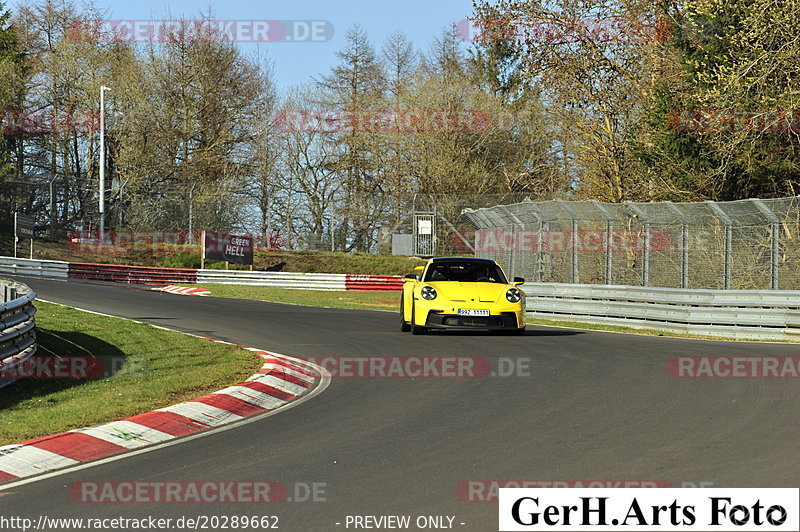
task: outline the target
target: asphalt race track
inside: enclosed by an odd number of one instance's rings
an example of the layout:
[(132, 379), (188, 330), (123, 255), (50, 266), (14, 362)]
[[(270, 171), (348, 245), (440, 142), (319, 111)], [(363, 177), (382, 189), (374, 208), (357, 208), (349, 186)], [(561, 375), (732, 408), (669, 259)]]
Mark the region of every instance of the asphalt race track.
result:
[[(396, 313), (313, 308), (251, 301), (178, 296), (116, 285), (21, 278), (44, 299), (300, 357), (346, 356), (472, 356), (528, 362), (529, 368), (517, 376), (443, 379), (333, 379), (326, 392), (293, 409), (240, 427), (150, 452), (0, 491), (1, 513), (31, 517), (171, 517), (207, 515), (277, 515), (282, 531), (344, 530), (346, 515), (455, 516), (454, 529), (497, 531), (497, 503), (462, 501), (455, 491), (460, 482), (473, 479), (562, 480), (618, 479), (663, 481), (673, 484), (712, 482), (714, 487), (794, 487), (800, 479), (798, 454), (800, 391), (797, 379), (675, 379), (666, 373), (665, 362), (678, 355), (797, 355), (798, 346), (744, 342), (732, 343), (594, 332), (530, 326), (524, 338), (474, 334), (440, 334), (417, 336), (400, 332)], [(291, 498), (296, 485), (324, 484), (324, 500), (265, 505), (131, 504), (78, 504), (69, 499), (66, 488), (75, 481), (275, 480), (286, 484)]]

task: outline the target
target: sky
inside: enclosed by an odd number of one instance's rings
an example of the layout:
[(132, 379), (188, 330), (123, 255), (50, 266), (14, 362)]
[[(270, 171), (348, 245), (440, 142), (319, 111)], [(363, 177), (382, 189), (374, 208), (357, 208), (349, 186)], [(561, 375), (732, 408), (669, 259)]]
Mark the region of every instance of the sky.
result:
[[(338, 62), (334, 52), (344, 47), (346, 31), (356, 23), (366, 30), (377, 51), (391, 33), (399, 30), (406, 34), (418, 50), (427, 50), (433, 38), (445, 28), (470, 16), (472, 11), (472, 0), (403, 0), (395, 2), (376, 0), (269, 0), (265, 1), (225, 0), (213, 2), (206, 0), (96, 0), (98, 8), (107, 8), (111, 20), (162, 20), (167, 12), (175, 18), (195, 19), (211, 8), (218, 19), (236, 21), (266, 20), (271, 21), (302, 21), (289, 26), (288, 37), (302, 36), (310, 26), (306, 21), (316, 21), (316, 35), (322, 36), (315, 42), (242, 42), (238, 45), (244, 52), (257, 51), (264, 52), (273, 61), (277, 87), (284, 90), (329, 72), (330, 68)], [(280, 25), (274, 25), (267, 32), (269, 40), (280, 34)], [(240, 29), (249, 41), (251, 32), (245, 23)], [(322, 40), (332, 32), (330, 40)]]

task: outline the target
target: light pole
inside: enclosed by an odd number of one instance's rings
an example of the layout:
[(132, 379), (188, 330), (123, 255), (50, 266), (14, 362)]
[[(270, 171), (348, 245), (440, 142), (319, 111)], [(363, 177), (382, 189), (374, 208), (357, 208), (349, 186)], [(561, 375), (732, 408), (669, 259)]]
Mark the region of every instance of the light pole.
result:
[(100, 160), (99, 183), (99, 203), (100, 225), (100, 238), (105, 242), (105, 160), (106, 156), (105, 151), (105, 144), (104, 140), (105, 132), (104, 107), (104, 92), (111, 89), (105, 86), (101, 86), (100, 95)]

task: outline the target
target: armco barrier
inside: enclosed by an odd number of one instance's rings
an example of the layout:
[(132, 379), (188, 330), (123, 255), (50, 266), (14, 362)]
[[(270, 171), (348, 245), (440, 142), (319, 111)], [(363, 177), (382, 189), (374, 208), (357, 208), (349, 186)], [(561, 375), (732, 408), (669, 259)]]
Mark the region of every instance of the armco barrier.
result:
[(173, 283), (214, 283), (259, 286), (269, 286), (292, 289), (330, 290), (334, 291), (355, 290), (382, 291), (399, 291), (402, 287), (402, 277), (396, 276), (363, 275), (227, 270), (198, 270), (85, 263), (72, 263), (57, 261), (44, 261), (5, 257), (0, 257), (0, 272), (41, 277), (74, 278), (132, 283), (166, 284)]
[(7, 376), (14, 374), (14, 370), (35, 354), (36, 350), (35, 316), (36, 310), (33, 304), (36, 294), (24, 284), (13, 281), (0, 279), (0, 388), (11, 383), (15, 380)]
[(648, 288), (628, 286), (529, 283), (523, 287), (527, 297), (527, 315), (534, 317), (661, 330), (680, 333), (697, 334), (743, 339), (800, 340), (800, 291), (754, 290), (715, 290)]
[(26, 259), (9, 257), (0, 257), (0, 273), (16, 274), (40, 277), (59, 278), (68, 278), (69, 263), (60, 261), (43, 261)]
[(192, 269), (165, 268), (99, 264), (83, 263), (69, 263), (68, 272), (68, 277), (73, 278), (131, 283), (197, 283), (197, 271)]
[(346, 290), (353, 290), (378, 291), (397, 291), (401, 290), (404, 282), (402, 277), (398, 276), (355, 275), (346, 275)]
[(231, 270), (209, 270), (197, 270), (197, 282), (256, 286), (268, 286), (292, 289), (335, 290), (341, 291), (346, 290), (346, 274), (322, 274), (310, 273), (249, 271)]
[(294, 289), (332, 290), (393, 291), (399, 291), (403, 285), (402, 277), (394, 276), (335, 274), (280, 272), (260, 272), (213, 270), (197, 270), (197, 283), (215, 283), (260, 286), (270, 286)]

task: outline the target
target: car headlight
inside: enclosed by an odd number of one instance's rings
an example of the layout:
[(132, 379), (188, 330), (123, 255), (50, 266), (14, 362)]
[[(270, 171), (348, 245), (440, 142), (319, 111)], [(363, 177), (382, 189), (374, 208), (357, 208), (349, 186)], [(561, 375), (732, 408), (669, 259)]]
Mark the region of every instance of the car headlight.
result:
[(513, 303), (517, 303), (522, 299), (522, 295), (521, 291), (516, 288), (510, 288), (506, 293), (506, 298), (509, 302)]
[(437, 293), (435, 289), (431, 286), (424, 286), (421, 290), (421, 294), (424, 299), (429, 300), (433, 300), (437, 297)]

